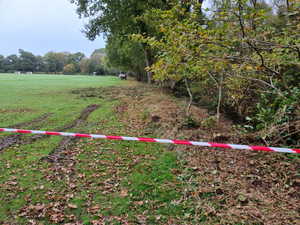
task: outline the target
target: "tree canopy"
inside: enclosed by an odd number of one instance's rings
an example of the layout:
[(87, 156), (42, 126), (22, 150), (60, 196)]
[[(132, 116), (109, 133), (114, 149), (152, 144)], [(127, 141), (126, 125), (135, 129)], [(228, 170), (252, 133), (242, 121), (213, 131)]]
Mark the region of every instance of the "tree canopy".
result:
[[(147, 80), (149, 84), (154, 80), (163, 84), (171, 81), (184, 89), (192, 99), (193, 95), (197, 99), (207, 99), (207, 104), (213, 104), (217, 106), (218, 116), (220, 110), (229, 111), (247, 119), (253, 125), (248, 128), (266, 129), (267, 126), (279, 126), (283, 123), (295, 124), (299, 115), (299, 68), (300, 62), (299, 27), (300, 4), (299, 0), (284, 1), (276, 0), (267, 2), (263, 0), (255, 0), (213, 1), (204, 15), (202, 5), (203, 1), (190, 0), (184, 1), (134, 1), (130, 0), (118, 1), (87, 1), (72, 0), (76, 5), (79, 16), (89, 17), (90, 21), (85, 27), (84, 31), (88, 38), (93, 40), (100, 34), (107, 36), (107, 64), (126, 69), (138, 71), (142, 74), (147, 72)], [(287, 131), (282, 128), (271, 134), (264, 133), (262, 137), (274, 137)]]
[(31, 72), (36, 70), (36, 64), (37, 60), (35, 56), (30, 52), (25, 51), (21, 49), (19, 49), (20, 56), (19, 58), (20, 62), (20, 66), (21, 70), (26, 71), (31, 71)]
[[(123, 61), (112, 60), (109, 64), (120, 68), (121, 69), (127, 68), (131, 65), (135, 64), (135, 62), (127, 62), (134, 57), (124, 57), (125, 51), (128, 51), (128, 45), (130, 41), (124, 39), (129, 37), (129, 35), (134, 33), (154, 35), (157, 33), (154, 27), (149, 22), (151, 21), (142, 20), (142, 15), (153, 9), (165, 9), (170, 8), (169, 3), (173, 1), (162, 0), (140, 1), (125, 0), (121, 1), (117, 0), (110, 1), (106, 0), (95, 0), (97, 1), (89, 0), (85, 1), (75, 0), (70, 1), (77, 5), (77, 12), (80, 17), (87, 17), (90, 19), (88, 24), (84, 25), (84, 32), (89, 40), (94, 40), (99, 35), (109, 36), (107, 39), (107, 52), (112, 53)], [(142, 43), (134, 48), (140, 48), (143, 58), (144, 63), (143, 67), (147, 67), (151, 66), (153, 59), (153, 55), (149, 47), (146, 43)], [(148, 83), (152, 83), (152, 73), (147, 70)], [(113, 53), (114, 44), (113, 43), (118, 42), (119, 51)], [(114, 58), (109, 56), (109, 59)], [(139, 71), (138, 72), (143, 73), (143, 71)]]

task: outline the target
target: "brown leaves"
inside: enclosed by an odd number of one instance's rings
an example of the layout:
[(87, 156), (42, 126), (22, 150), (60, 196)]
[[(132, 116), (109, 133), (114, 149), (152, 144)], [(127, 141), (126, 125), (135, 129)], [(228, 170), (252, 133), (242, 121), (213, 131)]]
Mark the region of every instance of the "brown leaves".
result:
[(124, 187), (122, 187), (121, 190), (121, 196), (125, 198), (126, 197), (128, 196), (128, 190)]
[(87, 212), (91, 214), (93, 214), (97, 213), (101, 211), (100, 206), (100, 204), (97, 204), (91, 208), (89, 207), (87, 208)]
[(39, 204), (35, 206), (35, 209), (38, 211), (43, 210), (45, 208), (45, 204), (43, 203), (44, 204), (40, 205)]
[(134, 204), (139, 206), (143, 205), (143, 201), (135, 201)]
[(77, 205), (73, 204), (68, 204), (69, 207), (74, 209), (78, 208)]
[(85, 173), (81, 174), (79, 173), (78, 175), (77, 173), (78, 179), (84, 179), (86, 175)]
[(5, 184), (16, 186), (15, 185), (19, 184), (17, 182), (9, 181)]
[(94, 178), (103, 177), (101, 176), (106, 176), (107, 174), (108, 173), (104, 173), (98, 174), (94, 173), (90, 175), (90, 177)]
[[(63, 222), (67, 217), (69, 221), (76, 220), (76, 218), (73, 214), (69, 215), (67, 215), (66, 210), (66, 205), (62, 202), (56, 202), (53, 204), (51, 204), (47, 206), (46, 207), (45, 203), (36, 205), (30, 204), (21, 208), (18, 213), (18, 216), (22, 217), (31, 218), (36, 218), (36, 219), (48, 217), (51, 221), (53, 223)], [(68, 205), (71, 209), (75, 209), (78, 207), (74, 204), (68, 204)]]
[(32, 201), (32, 200), (28, 198), (31, 196), (31, 193), (29, 193), (25, 196), (27, 197), (24, 197), (24, 201)]
[(74, 183), (70, 183), (69, 186), (72, 190), (73, 189), (77, 187), (76, 186)]

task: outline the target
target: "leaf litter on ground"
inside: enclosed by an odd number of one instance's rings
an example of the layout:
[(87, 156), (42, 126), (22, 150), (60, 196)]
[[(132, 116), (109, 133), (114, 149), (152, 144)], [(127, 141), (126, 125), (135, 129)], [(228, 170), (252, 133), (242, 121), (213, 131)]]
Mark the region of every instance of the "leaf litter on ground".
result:
[[(5, 210), (0, 219), (3, 223), (22, 223), (27, 222), (32, 224), (49, 223), (83, 224), (89, 222), (93, 224), (120, 223), (128, 224), (141, 223), (151, 224), (160, 223), (178, 224), (189, 223), (250, 223), (265, 224), (292, 223), (296, 224), (300, 222), (299, 191), (300, 183), (299, 158), (289, 158), (285, 154), (204, 147), (149, 143), (103, 140), (83, 138), (70, 141), (55, 153), (63, 160), (54, 161), (47, 160), (47, 155), (58, 146), (62, 138), (56, 137), (49, 137), (41, 140), (33, 140), (25, 144), (12, 146), (2, 151), (1, 162), (2, 171), (0, 189), (2, 194), (1, 201), (5, 203)], [(229, 120), (223, 117), (217, 125), (206, 110), (192, 106), (190, 114), (193, 124), (185, 118), (186, 101), (174, 98), (168, 89), (132, 83), (134, 84), (124, 87), (78, 89), (74, 94), (82, 98), (100, 96), (102, 106), (95, 110), (87, 119), (76, 128), (83, 132), (102, 134), (128, 136), (136, 136), (197, 141), (223, 141), (227, 143), (245, 144), (248, 139), (235, 133)], [(50, 149), (42, 155), (39, 149)]]

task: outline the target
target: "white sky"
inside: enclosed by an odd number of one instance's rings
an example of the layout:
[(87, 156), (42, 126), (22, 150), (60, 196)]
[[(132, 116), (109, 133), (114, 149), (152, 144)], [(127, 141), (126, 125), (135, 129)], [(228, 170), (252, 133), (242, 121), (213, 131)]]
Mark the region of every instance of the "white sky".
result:
[(75, 11), (76, 7), (67, 0), (0, 0), (0, 54), (6, 56), (13, 54), (19, 55), (18, 49), (22, 49), (25, 51), (31, 52), (35, 55), (40, 55), (44, 56), (48, 51), (60, 52), (67, 51), (71, 53), (81, 52), (85, 54), (85, 56), (90, 57), (91, 53), (96, 49), (105, 47), (105, 40), (101, 37), (97, 37), (95, 41), (89, 41), (81, 31), (84, 24), (82, 19), (81, 21)]

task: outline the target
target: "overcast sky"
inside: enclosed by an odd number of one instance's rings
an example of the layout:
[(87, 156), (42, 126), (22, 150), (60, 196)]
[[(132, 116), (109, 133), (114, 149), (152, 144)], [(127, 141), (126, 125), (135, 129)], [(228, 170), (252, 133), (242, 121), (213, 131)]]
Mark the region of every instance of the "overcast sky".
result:
[(97, 37), (95, 41), (89, 41), (81, 31), (83, 28), (83, 20), (80, 20), (75, 11), (76, 7), (67, 0), (0, 0), (0, 54), (6, 57), (11, 54), (15, 54), (19, 55), (19, 49), (23, 49), (25, 51), (31, 52), (35, 55), (40, 55), (44, 56), (48, 51), (60, 52), (67, 51), (71, 53), (81, 52), (85, 54), (85, 56), (90, 57), (91, 53), (96, 49), (105, 47), (105, 41), (101, 35), (101, 37)]

